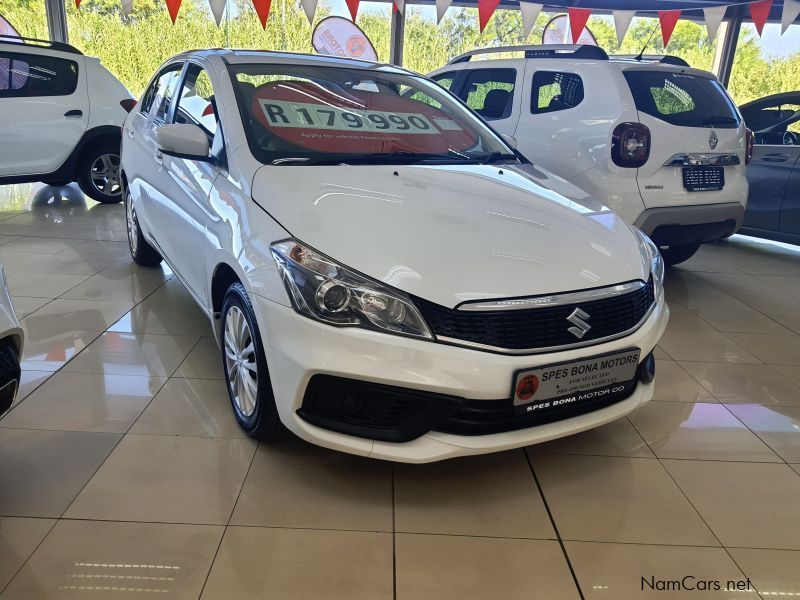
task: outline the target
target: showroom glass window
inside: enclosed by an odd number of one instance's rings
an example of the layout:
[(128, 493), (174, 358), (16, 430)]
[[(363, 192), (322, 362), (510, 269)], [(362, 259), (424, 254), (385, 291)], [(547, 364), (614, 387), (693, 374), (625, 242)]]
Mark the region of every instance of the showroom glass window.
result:
[(153, 82), (145, 93), (142, 104), (141, 113), (146, 114), (153, 113), (154, 118), (163, 122), (171, 100), (179, 81), (183, 64), (176, 65), (171, 65), (161, 72)]
[(77, 88), (78, 78), (78, 66), (76, 62), (69, 60), (40, 55), (8, 52), (0, 52), (0, 98), (7, 97), (27, 97), (64, 96), (73, 94)]
[(721, 85), (717, 80), (685, 73), (628, 69), (623, 72), (631, 90), (638, 110), (676, 126), (699, 127), (735, 128), (739, 126), (739, 118), (737, 110)]
[(511, 115), (516, 78), (516, 69), (477, 69), (467, 71), (460, 96), (466, 103), (471, 108), (484, 118), (489, 120), (506, 118)]
[(190, 65), (188, 69), (181, 89), (174, 119), (175, 123), (187, 123), (196, 125), (203, 129), (211, 141), (217, 132), (218, 124), (217, 112), (213, 89), (209, 75), (203, 68), (197, 65)]
[(584, 89), (583, 82), (580, 76), (574, 73), (545, 71), (539, 71), (534, 74), (532, 81), (531, 113), (536, 114), (552, 112), (574, 108), (584, 100)]

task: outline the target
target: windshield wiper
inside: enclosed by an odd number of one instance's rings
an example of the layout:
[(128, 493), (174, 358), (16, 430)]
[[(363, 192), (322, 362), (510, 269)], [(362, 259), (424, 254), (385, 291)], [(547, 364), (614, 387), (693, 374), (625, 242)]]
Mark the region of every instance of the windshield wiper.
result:
[(478, 158), (482, 164), (493, 164), (495, 163), (512, 161), (516, 162), (518, 159), (516, 155), (508, 153), (504, 153), (496, 151), (488, 154)]
[(717, 115), (706, 118), (702, 123), (703, 126), (712, 126), (715, 124), (736, 124), (739, 122), (736, 118), (726, 115)]
[(362, 154), (342, 154), (330, 156), (308, 157), (288, 157), (276, 159), (271, 162), (272, 165), (338, 165), (343, 164), (347, 165), (362, 164), (417, 164), (446, 162), (453, 163), (475, 163), (483, 161), (483, 157), (470, 157), (456, 152), (444, 153), (426, 153), (404, 152), (399, 151), (388, 153)]

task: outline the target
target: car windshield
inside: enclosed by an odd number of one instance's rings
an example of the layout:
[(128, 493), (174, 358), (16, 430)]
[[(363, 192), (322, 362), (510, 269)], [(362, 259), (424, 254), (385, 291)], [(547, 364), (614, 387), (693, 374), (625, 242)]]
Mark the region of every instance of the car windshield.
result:
[(515, 154), (498, 136), (446, 91), (423, 77), (367, 69), (294, 65), (259, 64), (230, 66), (242, 118), (252, 152), (260, 162), (277, 165), (364, 164), (445, 164), (517, 161)]

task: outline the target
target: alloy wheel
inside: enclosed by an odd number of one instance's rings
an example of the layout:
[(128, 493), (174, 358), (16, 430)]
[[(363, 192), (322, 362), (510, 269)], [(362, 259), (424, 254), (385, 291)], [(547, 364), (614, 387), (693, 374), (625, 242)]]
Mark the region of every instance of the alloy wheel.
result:
[(109, 196), (117, 196), (121, 194), (122, 190), (120, 170), (120, 159), (119, 155), (109, 153), (98, 156), (92, 164), (90, 170), (90, 176), (92, 184), (100, 193)]
[(129, 193), (125, 199), (126, 209), (126, 213), (127, 231), (129, 243), (132, 254), (136, 254), (138, 247), (138, 224), (132, 204), (132, 199)]
[(238, 306), (231, 306), (226, 314), (223, 334), (225, 363), (229, 381), (230, 391), (236, 406), (241, 415), (247, 418), (251, 417), (256, 409), (258, 385), (258, 367), (256, 357), (256, 351), (250, 327), (244, 314)]

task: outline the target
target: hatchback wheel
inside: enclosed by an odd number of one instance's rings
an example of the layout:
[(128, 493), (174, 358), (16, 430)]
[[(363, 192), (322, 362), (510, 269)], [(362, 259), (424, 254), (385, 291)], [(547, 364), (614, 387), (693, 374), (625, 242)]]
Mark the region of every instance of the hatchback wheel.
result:
[(123, 190), (120, 167), (119, 145), (106, 144), (93, 147), (84, 152), (78, 166), (77, 180), (81, 189), (86, 195), (99, 202), (110, 204), (120, 202), (123, 198)]
[(223, 305), (222, 316), (223, 321), (221, 350), (223, 366), (229, 394), (236, 418), (241, 427), (252, 437), (265, 441), (273, 437), (280, 425), (265, 357), (258, 328), (255, 321), (252, 305), (244, 288), (240, 283), (234, 283), (227, 291)]
[(142, 234), (130, 194), (130, 190), (126, 190), (125, 197), (126, 225), (130, 251), (132, 257), (135, 263), (141, 266), (152, 267), (158, 266), (162, 262), (162, 258), (158, 251), (149, 244)]

